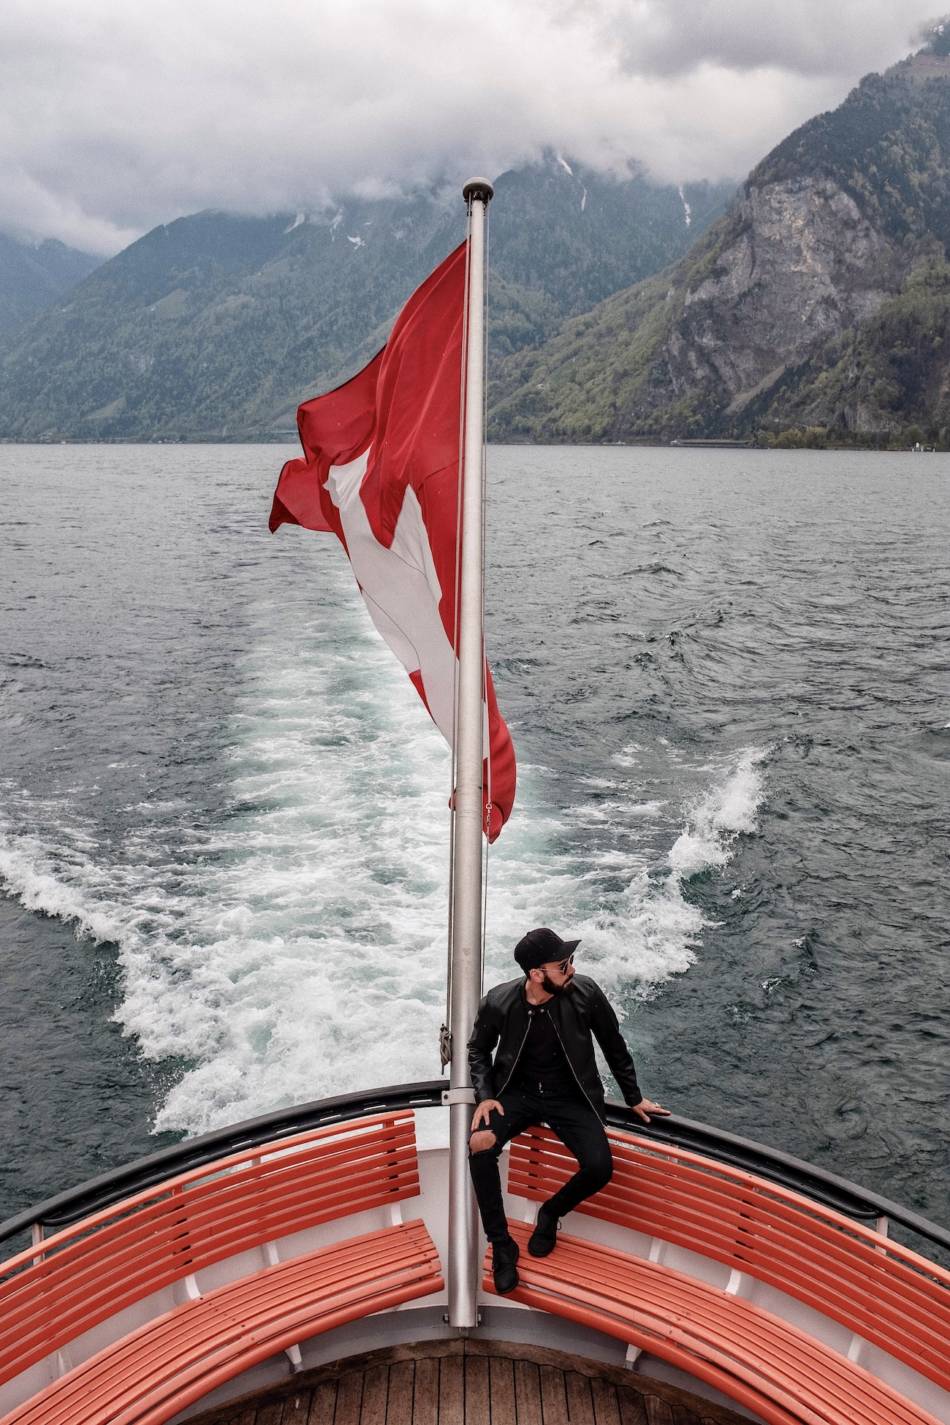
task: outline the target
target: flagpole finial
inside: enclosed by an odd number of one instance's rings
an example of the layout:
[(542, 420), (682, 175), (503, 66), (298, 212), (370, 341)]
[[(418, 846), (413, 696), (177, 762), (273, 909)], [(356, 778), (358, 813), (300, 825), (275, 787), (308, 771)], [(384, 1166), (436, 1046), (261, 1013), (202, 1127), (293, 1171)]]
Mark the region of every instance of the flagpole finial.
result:
[(465, 183), (462, 190), (463, 199), (468, 203), (474, 200), (482, 201), (486, 203), (490, 202), (494, 193), (494, 188), (490, 181), (482, 177), (474, 177)]

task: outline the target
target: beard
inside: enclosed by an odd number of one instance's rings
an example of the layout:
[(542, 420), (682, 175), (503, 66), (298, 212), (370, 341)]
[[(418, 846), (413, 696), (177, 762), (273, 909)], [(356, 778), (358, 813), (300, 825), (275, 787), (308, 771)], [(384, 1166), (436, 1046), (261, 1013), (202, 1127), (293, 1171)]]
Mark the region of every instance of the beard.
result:
[(545, 974), (542, 981), (542, 986), (545, 992), (553, 996), (561, 996), (570, 985), (570, 981), (562, 985), (557, 985)]

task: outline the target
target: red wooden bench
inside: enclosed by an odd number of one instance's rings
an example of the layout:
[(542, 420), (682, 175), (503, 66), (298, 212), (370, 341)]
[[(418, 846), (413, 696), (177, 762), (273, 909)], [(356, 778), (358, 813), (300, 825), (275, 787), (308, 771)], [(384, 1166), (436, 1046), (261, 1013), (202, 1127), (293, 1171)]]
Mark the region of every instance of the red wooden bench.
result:
[[(773, 1311), (740, 1295), (761, 1282), (848, 1328), (859, 1356), (862, 1341), (878, 1348), (945, 1390), (950, 1389), (950, 1274), (909, 1249), (813, 1201), (763, 1179), (680, 1148), (611, 1131), (615, 1168), (611, 1183), (578, 1211), (700, 1255), (730, 1269), (726, 1285), (717, 1286), (657, 1261), (561, 1232), (554, 1254), (538, 1261), (522, 1251), (515, 1299), (600, 1330), (674, 1364), (720, 1390), (775, 1425), (939, 1425), (937, 1418), (843, 1354)], [(577, 1167), (567, 1151), (546, 1129), (536, 1128), (516, 1140), (510, 1152), (508, 1191), (540, 1202), (548, 1198)], [(524, 1247), (530, 1228), (514, 1222), (511, 1230)], [(485, 1287), (493, 1289), (486, 1267)]]
[[(2, 1425), (78, 1425), (102, 1421), (157, 1425), (243, 1370), (318, 1333), (443, 1288), (437, 1252), (422, 1221), (400, 1222), (304, 1252), (292, 1245), (285, 1261), (274, 1244), (292, 1235), (365, 1210), (393, 1207), (420, 1193), (413, 1113), (402, 1111), (313, 1130), (232, 1155), (163, 1182), (79, 1222), (0, 1266), (0, 1384), (71, 1347), (118, 1313), (175, 1284), (184, 1300), (121, 1335), (4, 1415)], [(235, 1265), (236, 1279), (202, 1292), (196, 1273), (244, 1253), (252, 1255)]]

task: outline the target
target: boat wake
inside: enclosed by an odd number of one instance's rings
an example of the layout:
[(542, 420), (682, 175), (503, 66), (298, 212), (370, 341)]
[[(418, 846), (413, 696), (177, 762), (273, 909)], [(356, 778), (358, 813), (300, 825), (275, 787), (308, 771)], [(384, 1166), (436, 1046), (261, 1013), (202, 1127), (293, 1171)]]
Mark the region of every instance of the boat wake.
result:
[[(432, 1077), (438, 1070), (437, 1033), (444, 1014), (448, 761), (440, 736), (419, 713), (416, 696), (373, 633), (335, 607), (260, 642), (243, 662), (231, 725), (222, 730), (222, 801), (217, 815), (198, 817), (187, 801), (141, 804), (139, 827), (114, 844), (66, 799), (39, 800), (8, 786), (0, 829), (0, 884), (28, 908), (73, 924), (78, 938), (116, 945), (122, 973), (122, 997), (115, 1016), (146, 1058), (175, 1066), (175, 1083), (156, 1111), (155, 1128), (199, 1133), (283, 1105), (388, 1082)], [(522, 766), (518, 813), (491, 853), (486, 981), (511, 976), (511, 946), (531, 924), (546, 923), (583, 940), (582, 963), (623, 1003), (690, 967), (706, 921), (688, 893), (690, 877), (725, 866), (741, 837), (754, 832), (764, 784), (762, 751), (746, 748), (704, 768), (690, 768), (686, 797), (642, 799), (637, 793), (635, 757), (595, 784), (572, 786), (570, 806), (563, 805), (564, 776), (542, 766)]]
[(491, 882), (492, 924), (505, 927), (501, 945), (488, 944), (488, 979), (510, 974), (510, 946), (530, 921), (545, 920), (566, 935), (583, 939), (577, 962), (612, 993), (622, 1014), (625, 1000), (646, 996), (671, 976), (685, 972), (695, 960), (703, 929), (710, 923), (689, 892), (694, 878), (722, 870), (736, 854), (742, 837), (754, 834), (764, 796), (767, 749), (745, 748), (698, 767), (686, 765), (674, 751), (675, 781), (683, 790), (677, 797), (638, 801), (634, 749), (627, 748), (613, 760), (623, 773), (617, 779), (584, 786), (585, 800), (556, 815), (544, 804), (553, 791), (537, 785), (530, 768), (526, 780), (533, 809), (513, 826), (506, 850), (512, 853)]

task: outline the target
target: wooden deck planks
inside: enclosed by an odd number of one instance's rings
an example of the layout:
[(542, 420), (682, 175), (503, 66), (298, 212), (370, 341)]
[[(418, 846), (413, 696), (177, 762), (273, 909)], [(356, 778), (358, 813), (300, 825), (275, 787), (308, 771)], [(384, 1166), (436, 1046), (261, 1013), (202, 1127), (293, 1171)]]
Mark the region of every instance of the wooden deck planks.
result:
[(415, 1362), (410, 1359), (393, 1363), (389, 1368), (388, 1396), (385, 1425), (413, 1425), (413, 1405), (415, 1378)]
[(279, 1400), (263, 1407), (258, 1413), (255, 1425), (280, 1425), (285, 1402)]
[(514, 1364), (516, 1407), (518, 1425), (543, 1425), (539, 1368), (536, 1363), (519, 1358)]
[(595, 1425), (621, 1425), (620, 1412), (616, 1385), (612, 1382), (599, 1377), (591, 1378), (591, 1388), (594, 1410)]
[(683, 1407), (675, 1403), (671, 1403), (672, 1414), (674, 1425), (692, 1425), (692, 1418), (688, 1418), (684, 1412)]
[(311, 1391), (305, 1390), (286, 1397), (283, 1403), (283, 1411), (279, 1420), (279, 1425), (309, 1425)]
[(380, 1364), (371, 1367), (365, 1372), (360, 1414), (360, 1425), (385, 1425), (387, 1411), (389, 1376), (390, 1368), (388, 1364)]
[(414, 1361), (415, 1375), (414, 1384), (413, 1425), (438, 1425), (438, 1413), (440, 1360), (434, 1357), (420, 1357)]
[(470, 1356), (464, 1358), (465, 1421), (482, 1420), (488, 1425), (490, 1416), (489, 1361), (485, 1357)]
[(439, 1410), (438, 1419), (439, 1425), (465, 1425), (464, 1382), (464, 1356), (445, 1356), (440, 1362), (439, 1389)]
[[(647, 1407), (647, 1402), (642, 1395), (631, 1390), (620, 1387), (618, 1391), (618, 1402), (622, 1425), (651, 1425)], [(693, 1421), (695, 1425), (696, 1416)]]
[(569, 1371), (564, 1374), (569, 1417), (571, 1425), (595, 1425), (593, 1403), (589, 1377), (574, 1371)]
[(569, 1419), (564, 1372), (553, 1366), (542, 1364), (539, 1369), (543, 1421), (547, 1425), (572, 1425)]
[(384, 1349), (323, 1367), (248, 1399), (194, 1418), (190, 1425), (747, 1425), (733, 1413), (661, 1382), (557, 1351), (511, 1343), (457, 1339)]
[(309, 1412), (307, 1419), (307, 1425), (334, 1425), (334, 1418), (338, 1387), (338, 1382), (334, 1380), (325, 1380), (316, 1384), (311, 1394)]
[(517, 1425), (517, 1420), (514, 1371), (514, 1363), (511, 1359), (499, 1356), (487, 1358), (489, 1367), (491, 1425)]
[(360, 1425), (364, 1375), (363, 1370), (352, 1370), (342, 1375), (339, 1381), (333, 1425)]

